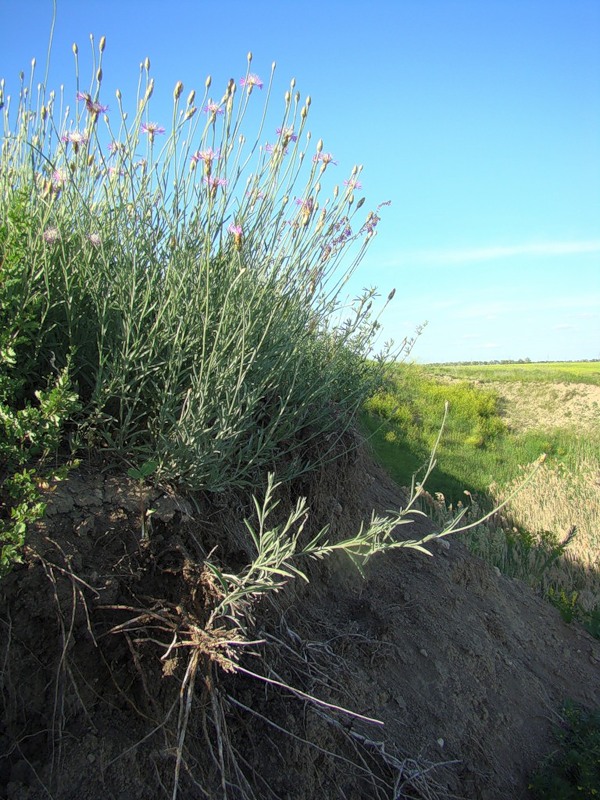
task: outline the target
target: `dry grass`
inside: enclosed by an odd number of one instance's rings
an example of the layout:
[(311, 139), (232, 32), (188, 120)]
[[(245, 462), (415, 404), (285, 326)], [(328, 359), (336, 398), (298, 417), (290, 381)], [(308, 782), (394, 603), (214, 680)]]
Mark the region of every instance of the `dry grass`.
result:
[[(514, 525), (527, 531), (540, 542), (551, 531), (560, 544), (567, 543), (564, 552), (553, 564), (548, 577), (558, 587), (567, 591), (578, 591), (578, 600), (584, 610), (591, 611), (600, 601), (600, 465), (598, 461), (582, 460), (575, 470), (567, 469), (564, 465), (546, 466), (535, 475), (527, 490), (516, 495), (505, 508)], [(494, 497), (500, 503), (510, 492), (514, 485), (494, 490)], [(575, 536), (568, 535), (574, 528)]]
[(516, 432), (523, 432), (529, 430), (550, 430), (558, 428), (575, 429), (578, 433), (597, 432), (599, 428), (600, 412), (600, 386), (581, 383), (542, 383), (496, 382), (485, 382), (485, 388), (494, 391), (501, 399), (502, 416), (509, 427)]

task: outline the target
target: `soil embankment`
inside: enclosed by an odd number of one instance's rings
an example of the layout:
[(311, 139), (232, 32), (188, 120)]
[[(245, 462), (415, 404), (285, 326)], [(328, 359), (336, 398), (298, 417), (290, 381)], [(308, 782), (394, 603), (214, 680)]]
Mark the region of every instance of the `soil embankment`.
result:
[[(568, 698), (592, 708), (600, 706), (600, 643), (575, 625), (565, 625), (558, 612), (524, 586), (503, 577), (468, 553), (457, 538), (432, 545), (433, 558), (408, 549), (372, 558), (364, 579), (342, 557), (309, 565), (310, 584), (299, 582), (254, 609), (256, 645), (236, 650), (225, 642), (236, 637), (231, 631), (202, 631), (216, 588), (202, 569), (201, 554), (215, 550), (232, 571), (248, 558), (241, 520), (253, 510), (232, 496), (193, 505), (168, 491), (154, 491), (146, 500), (156, 509), (149, 542), (141, 542), (138, 488), (122, 476), (79, 472), (53, 491), (46, 520), (31, 534), (25, 561), (0, 586), (0, 657), (4, 708), (0, 737), (0, 797), (16, 800), (95, 800), (100, 797), (139, 800), (171, 796), (176, 775), (180, 798), (342, 798), (461, 797), (470, 800), (516, 800), (527, 797), (527, 779), (535, 765), (554, 748), (552, 729), (560, 704)], [(330, 522), (332, 536), (348, 536), (370, 513), (399, 507), (403, 496), (365, 455), (356, 455), (305, 483), (315, 527)], [(249, 670), (380, 722), (375, 724), (314, 703), (274, 684), (222, 669), (230, 659)], [(400, 527), (398, 535), (413, 537), (429, 523)]]

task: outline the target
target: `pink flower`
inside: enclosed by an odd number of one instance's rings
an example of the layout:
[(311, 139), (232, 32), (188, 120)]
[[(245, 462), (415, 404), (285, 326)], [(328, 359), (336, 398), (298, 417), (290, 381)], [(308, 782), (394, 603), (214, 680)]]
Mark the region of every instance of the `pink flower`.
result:
[(54, 191), (59, 191), (63, 187), (67, 180), (67, 174), (65, 170), (61, 169), (57, 169), (53, 171), (51, 180)]
[(312, 161), (316, 163), (320, 161), (324, 165), (332, 164), (337, 166), (338, 162), (334, 160), (332, 153), (316, 153)]
[(217, 104), (213, 102), (209, 102), (203, 109), (203, 113), (209, 113), (215, 115), (220, 115), (224, 114), (224, 110)]
[(284, 128), (279, 128), (275, 131), (281, 138), (283, 147), (285, 147), (290, 141), (295, 142), (297, 141), (297, 135), (295, 135), (293, 131), (293, 127), (286, 127)]
[(213, 151), (211, 147), (203, 151), (196, 151), (191, 158), (192, 162), (196, 164), (200, 161), (204, 161), (204, 171), (207, 176), (211, 175), (212, 161), (219, 158), (219, 151)]
[(46, 243), (52, 245), (59, 241), (61, 237), (60, 232), (57, 228), (53, 227), (45, 229), (42, 235), (43, 238)]
[(227, 180), (225, 179), (212, 176), (204, 176), (204, 182), (208, 185), (210, 193), (213, 197), (216, 193), (218, 187), (225, 187), (227, 184)]
[(245, 77), (240, 80), (240, 85), (248, 88), (248, 92), (251, 92), (253, 87), (256, 86), (262, 90), (264, 84), (260, 78), (255, 74), (250, 73)]
[(121, 151), (123, 151), (125, 147), (124, 144), (116, 141), (111, 141), (108, 146), (108, 149), (111, 156), (116, 154)]
[(344, 184), (348, 187), (349, 191), (352, 191), (362, 189), (362, 184), (356, 179), (353, 178), (348, 180), (344, 180)]
[(85, 102), (87, 111), (97, 116), (100, 113), (104, 113), (108, 110), (108, 106), (102, 105), (95, 101), (93, 101), (88, 93), (78, 92), (77, 95), (77, 100)]
[(150, 141), (153, 141), (155, 134), (165, 134), (165, 128), (160, 126), (156, 123), (152, 122), (149, 123), (142, 123), (141, 128), (141, 132), (148, 134), (150, 138)]
[(266, 152), (271, 154), (275, 152), (282, 152), (284, 156), (288, 154), (288, 148), (283, 146), (283, 149), (279, 143), (273, 145), (267, 142), (265, 146)]
[(78, 131), (71, 131), (66, 133), (61, 136), (61, 141), (73, 144), (75, 151), (77, 151), (80, 145), (85, 145), (88, 141), (88, 137), (84, 134)]
[(193, 161), (197, 162), (201, 160), (205, 162), (209, 162), (214, 159), (219, 157), (219, 151), (213, 151), (211, 147), (206, 150), (202, 151), (197, 151), (193, 154), (192, 159)]
[(296, 199), (296, 204), (301, 206), (301, 221), (303, 225), (307, 225), (310, 219), (312, 213), (315, 207), (315, 203), (314, 199), (310, 197), (304, 200), (300, 198)]
[(233, 236), (235, 249), (238, 250), (241, 248), (242, 242), (243, 230), (240, 225), (231, 224), (228, 228), (228, 232)]

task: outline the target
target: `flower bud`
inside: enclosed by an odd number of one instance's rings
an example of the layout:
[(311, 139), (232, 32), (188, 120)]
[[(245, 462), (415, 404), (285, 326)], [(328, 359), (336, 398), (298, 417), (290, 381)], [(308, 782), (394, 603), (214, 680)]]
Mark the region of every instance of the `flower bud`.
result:
[(251, 63), (253, 56), (251, 51), (249, 51), (247, 55), (248, 64), (249, 63)]
[(189, 106), (193, 105), (195, 97), (195, 90), (192, 90), (188, 96), (187, 101), (187, 105)]
[(144, 66), (147, 72), (150, 70), (151, 63), (149, 58), (147, 56), (144, 62)]
[(322, 151), (323, 147), (323, 140), (321, 139), (318, 140), (316, 151), (317, 149), (317, 153), (319, 153)]
[(73, 43), (72, 48), (73, 53), (77, 56), (78, 52), (78, 47), (76, 43)]
[(396, 290), (394, 287), (389, 294), (387, 300), (389, 302), (392, 300), (395, 295), (396, 291)]
[(106, 37), (104, 36), (102, 36), (100, 40), (99, 46), (99, 50), (101, 54), (104, 51), (106, 43)]
[(361, 208), (364, 203), (366, 198), (364, 197), (362, 197), (357, 204), (356, 210), (357, 208), (357, 210)]
[(205, 88), (207, 89), (210, 87), (212, 80), (211, 75), (207, 76), (205, 83)]
[(36, 60), (34, 57), (31, 62), (31, 66), (32, 70), (34, 70), (36, 65)]
[(183, 90), (183, 85), (182, 81), (178, 81), (176, 84), (174, 91), (174, 100), (177, 101), (180, 97)]
[(102, 81), (103, 76), (103, 72), (101, 68), (100, 67), (97, 71), (97, 79), (98, 83), (101, 83)]
[(116, 96), (118, 100), (121, 100), (121, 90), (117, 88), (116, 92)]
[(290, 88), (293, 90), (296, 84), (296, 79), (294, 78), (293, 77), (290, 83)]

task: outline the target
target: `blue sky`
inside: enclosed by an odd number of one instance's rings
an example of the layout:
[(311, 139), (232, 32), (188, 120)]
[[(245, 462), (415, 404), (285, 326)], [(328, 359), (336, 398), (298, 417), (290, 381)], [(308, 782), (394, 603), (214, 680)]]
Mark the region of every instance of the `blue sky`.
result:
[[(335, 156), (342, 178), (358, 163), (364, 165), (360, 180), (370, 207), (390, 199), (377, 236), (351, 288), (377, 285), (384, 298), (394, 286), (397, 294), (382, 318), (384, 337), (400, 340), (425, 319), (429, 323), (412, 354), (420, 362), (493, 359), (571, 360), (600, 357), (600, 3), (596, 0), (370, 0), (305, 0), (300, 4), (262, 0), (231, 0), (219, 10), (214, 2), (178, 0), (58, 0), (49, 88), (73, 81), (72, 42), (78, 42), (83, 64), (89, 63), (89, 34), (107, 37), (104, 70), (109, 104), (118, 85), (133, 111), (139, 65), (148, 55), (157, 86), (152, 114), (170, 119), (171, 92), (177, 79), (200, 92), (209, 73), (219, 95), (229, 78), (245, 74), (247, 50), (254, 52), (252, 70), (266, 80), (273, 61), (277, 62), (274, 97), (282, 96), (294, 76), (301, 94), (312, 96), (309, 128)], [(0, 0), (0, 77), (6, 78), (6, 94), (17, 89), (19, 69), (28, 71), (32, 57), (44, 64), (52, 13), (52, 0)]]

